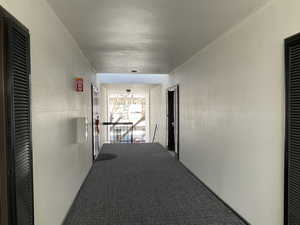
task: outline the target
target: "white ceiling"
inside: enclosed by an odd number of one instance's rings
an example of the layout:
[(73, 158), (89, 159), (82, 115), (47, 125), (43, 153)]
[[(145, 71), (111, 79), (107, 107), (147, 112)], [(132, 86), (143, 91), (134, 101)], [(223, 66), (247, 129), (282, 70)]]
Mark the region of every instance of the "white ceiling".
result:
[(48, 1), (62, 21), (67, 27), (79, 44), (84, 53), (98, 72), (111, 73), (127, 73), (135, 69), (142, 73), (168, 73), (184, 62), (202, 48), (256, 9), (264, 4), (267, 0), (48, 0)]
[(110, 74), (106, 74), (100, 73), (102, 74), (97, 74), (96, 78), (98, 83), (105, 84), (167, 84), (169, 80), (169, 75), (165, 74), (118, 74), (114, 74), (108, 73)]

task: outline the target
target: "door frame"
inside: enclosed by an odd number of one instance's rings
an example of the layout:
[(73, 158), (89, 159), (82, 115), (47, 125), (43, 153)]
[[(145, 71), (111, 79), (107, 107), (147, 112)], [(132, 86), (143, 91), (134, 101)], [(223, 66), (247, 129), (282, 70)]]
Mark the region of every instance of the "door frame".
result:
[(0, 7), (0, 54), (0, 95), (0, 224), (7, 225), (9, 224), (9, 217), (10, 213), (9, 206), (9, 200), (8, 179), (9, 181), (8, 172), (8, 155), (7, 148), (8, 150), (7, 135), (7, 114), (6, 109), (7, 111), (6, 92), (6, 81), (5, 58), (4, 53), (6, 50), (6, 46), (4, 42), (4, 30), (3, 9)]
[(284, 225), (288, 225), (289, 223), (289, 206), (288, 202), (289, 196), (288, 189), (289, 184), (288, 180), (289, 174), (289, 135), (290, 137), (289, 131), (290, 127), (289, 126), (290, 102), (290, 97), (289, 90), (290, 86), (289, 81), (289, 72), (290, 68), (289, 63), (289, 47), (295, 43), (300, 43), (300, 33), (297, 34), (292, 36), (286, 39), (284, 44), (285, 50), (285, 99), (286, 103), (285, 108), (285, 141), (284, 146), (285, 150), (284, 157), (285, 157), (284, 162)]
[[(0, 5), (0, 225), (11, 225), (16, 223), (16, 218), (15, 214), (17, 209), (14, 197), (15, 191), (11, 185), (15, 185), (13, 178), (14, 169), (10, 167), (13, 163), (11, 158), (12, 156), (10, 149), (10, 145), (11, 137), (8, 130), (12, 128), (9, 122), (11, 114), (10, 109), (11, 99), (9, 99), (11, 95), (10, 84), (10, 78), (8, 74), (9, 72), (7, 66), (8, 41), (8, 37), (6, 31), (8, 28), (8, 23), (14, 23), (21, 29), (22, 29), (30, 35), (29, 31), (24, 25), (5, 9)], [(35, 220), (34, 213), (34, 201), (32, 198), (32, 213), (33, 225)], [(30, 57), (30, 36), (29, 39), (29, 59)], [(30, 137), (32, 134), (32, 128), (30, 123)], [(33, 178), (31, 181), (32, 188), (33, 186)], [(34, 196), (34, 187), (32, 193)], [(31, 168), (31, 172), (33, 172), (33, 168)], [(29, 64), (29, 71), (31, 66)], [(29, 82), (31, 87), (30, 79)], [(31, 115), (31, 109), (30, 112)], [(32, 139), (31, 142), (32, 145)]]
[(95, 131), (94, 114), (94, 86), (92, 83), (90, 87), (91, 89), (91, 119), (92, 141), (92, 160), (94, 163), (95, 159)]
[(174, 116), (175, 127), (174, 131), (175, 147), (175, 154), (177, 159), (179, 160), (180, 158), (180, 123), (179, 117), (180, 119), (179, 106), (179, 86), (178, 84), (167, 88), (166, 95), (166, 113), (167, 111), (166, 118), (166, 125), (167, 123), (166, 130), (166, 142), (168, 145), (169, 126), (169, 122), (168, 118), (169, 110), (168, 92), (170, 91), (174, 92), (174, 106), (175, 110), (174, 111), (175, 115)]
[[(90, 85), (91, 91), (90, 89), (91, 93), (91, 121), (92, 139), (92, 158), (93, 162), (96, 161), (97, 157), (99, 153), (100, 140), (99, 138), (100, 132), (97, 136), (96, 132), (95, 127), (96, 126), (95, 119), (94, 117), (97, 115), (99, 116), (97, 109), (95, 109), (95, 97), (97, 97), (99, 93), (99, 88), (98, 90), (97, 86), (92, 83), (91, 82), (91, 87)], [(96, 141), (96, 138), (98, 138), (98, 141)], [(100, 130), (100, 127), (99, 128)]]

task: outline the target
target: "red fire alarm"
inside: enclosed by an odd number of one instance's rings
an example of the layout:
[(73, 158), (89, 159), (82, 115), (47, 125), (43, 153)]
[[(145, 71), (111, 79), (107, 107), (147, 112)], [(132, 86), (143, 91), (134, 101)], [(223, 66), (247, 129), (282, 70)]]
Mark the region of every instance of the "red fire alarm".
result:
[(84, 90), (84, 86), (83, 79), (81, 78), (76, 78), (75, 81), (75, 87), (77, 92), (83, 92)]

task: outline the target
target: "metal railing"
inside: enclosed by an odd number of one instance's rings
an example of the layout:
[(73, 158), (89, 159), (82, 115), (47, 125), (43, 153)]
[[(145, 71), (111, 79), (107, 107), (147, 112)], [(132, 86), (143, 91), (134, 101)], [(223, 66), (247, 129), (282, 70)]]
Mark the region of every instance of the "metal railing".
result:
[(109, 143), (133, 143), (133, 127), (134, 127), (132, 122), (105, 122), (101, 124), (107, 127), (107, 140), (105, 140)]

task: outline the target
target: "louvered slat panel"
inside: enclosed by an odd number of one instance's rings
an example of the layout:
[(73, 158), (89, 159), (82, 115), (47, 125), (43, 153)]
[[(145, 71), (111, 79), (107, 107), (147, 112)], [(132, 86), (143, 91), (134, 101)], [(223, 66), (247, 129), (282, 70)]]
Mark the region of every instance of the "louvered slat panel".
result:
[(12, 121), (11, 125), (12, 139), (11, 141), (12, 151), (13, 168), (15, 200), (14, 225), (34, 225), (33, 210), (33, 190), (32, 157), (31, 125), (30, 98), (30, 49), (28, 32), (23, 29), (11, 21), (8, 27), (8, 41), (9, 45), (8, 52), (8, 69), (11, 82), (11, 115)]
[(286, 101), (286, 116), (287, 117), (286, 124), (286, 183), (285, 194), (286, 192), (285, 207), (286, 212), (285, 219), (285, 225), (300, 225), (300, 41), (295, 41), (293, 38), (293, 42), (286, 45), (286, 64), (287, 68), (286, 81)]

